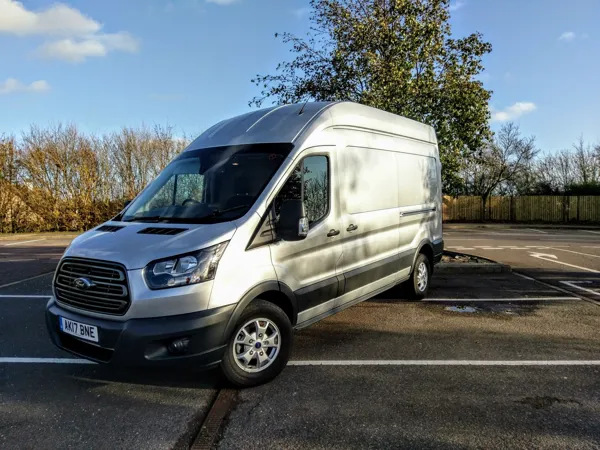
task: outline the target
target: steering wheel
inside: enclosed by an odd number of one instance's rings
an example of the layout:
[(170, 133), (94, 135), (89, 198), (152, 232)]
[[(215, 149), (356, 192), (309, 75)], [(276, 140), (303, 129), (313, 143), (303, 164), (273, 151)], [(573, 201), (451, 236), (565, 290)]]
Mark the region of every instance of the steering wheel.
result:
[(198, 204), (199, 202), (193, 199), (189, 198), (185, 200), (184, 200), (182, 204), (182, 206), (187, 206), (189, 204)]

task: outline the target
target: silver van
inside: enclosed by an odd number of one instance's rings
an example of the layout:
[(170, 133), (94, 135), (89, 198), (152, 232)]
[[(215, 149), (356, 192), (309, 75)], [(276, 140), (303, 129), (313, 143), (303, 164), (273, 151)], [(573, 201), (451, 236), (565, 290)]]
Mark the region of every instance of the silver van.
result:
[(205, 368), (219, 366), (226, 378), (236, 386), (253, 386), (270, 380), (285, 368), (292, 350), (293, 332), (402, 283), (407, 296), (421, 300), (427, 293), (434, 264), (440, 260), (443, 252), (440, 165), (435, 131), (429, 126), (379, 110), (350, 102), (317, 102), (260, 109), (219, 123), (200, 135), (151, 182), (117, 217), (77, 237), (66, 250), (57, 268), (53, 283), (53, 297), (47, 305), (46, 322), (53, 341), (58, 347), (90, 360), (118, 365)]

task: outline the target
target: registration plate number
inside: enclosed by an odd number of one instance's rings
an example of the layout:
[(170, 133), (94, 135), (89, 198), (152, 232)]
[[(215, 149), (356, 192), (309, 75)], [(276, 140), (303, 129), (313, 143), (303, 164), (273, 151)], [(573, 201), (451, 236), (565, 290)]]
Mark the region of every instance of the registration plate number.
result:
[(98, 342), (98, 330), (96, 326), (89, 325), (81, 323), (62, 317), (60, 317), (60, 328), (62, 332), (87, 340), (95, 342)]

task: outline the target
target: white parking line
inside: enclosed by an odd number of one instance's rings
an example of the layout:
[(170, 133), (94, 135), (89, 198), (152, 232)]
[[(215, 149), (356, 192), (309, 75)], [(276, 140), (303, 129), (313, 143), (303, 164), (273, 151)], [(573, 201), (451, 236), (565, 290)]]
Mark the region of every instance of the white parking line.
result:
[(587, 256), (598, 258), (600, 258), (600, 255), (596, 255), (587, 253), (578, 252), (570, 250), (568, 250), (560, 248), (550, 247), (549, 249), (557, 250), (565, 252)]
[(578, 282), (574, 281), (560, 281), (560, 283), (564, 284), (570, 287), (598, 296), (600, 295), (600, 293), (597, 292), (593, 290), (579, 285)]
[(518, 302), (541, 301), (554, 301), (577, 300), (582, 300), (578, 297), (574, 296), (568, 297), (531, 297), (509, 298), (479, 298), (475, 299), (453, 298), (427, 298), (422, 300), (422, 302), (455, 302), (459, 303), (466, 302)]
[(42, 277), (52, 274), (54, 274), (54, 271), (50, 272), (48, 272), (21, 280), (9, 283), (2, 285), (0, 285), (0, 288), (3, 288), (16, 285), (25, 282)]
[[(600, 365), (600, 360), (313, 360), (288, 361), (288, 366), (596, 366)], [(16, 357), (0, 357), (0, 363), (11, 364), (97, 364), (94, 362), (82, 359), (60, 358), (38, 358)]]
[(596, 234), (600, 234), (600, 231), (583, 230), (582, 230), (581, 231), (588, 233)]
[(600, 360), (501, 360), (497, 361), (489, 360), (323, 360), (316, 360), (314, 361), (289, 361), (287, 365), (294, 366), (596, 366), (600, 365)]
[(0, 363), (9, 363), (13, 364), (15, 363), (20, 364), (18, 363), (53, 364), (97, 364), (94, 362), (83, 359), (67, 358), (39, 358), (17, 357), (0, 357)]
[(38, 239), (26, 241), (21, 241), (8, 244), (4, 244), (5, 248), (7, 246), (12, 246), (16, 245), (29, 243), (41, 241), (46, 239), (44, 238), (41, 239)]
[(531, 228), (529, 228), (527, 229), (533, 231), (544, 234), (549, 234), (545, 231), (544, 231), (537, 229)]
[(565, 262), (559, 261), (556, 259), (552, 259), (546, 256), (552, 256), (550, 257), (557, 258), (553, 255), (537, 254), (530, 254), (530, 256), (549, 262), (571, 267), (589, 272), (596, 273), (600, 273), (600, 271), (584, 267), (571, 264)]

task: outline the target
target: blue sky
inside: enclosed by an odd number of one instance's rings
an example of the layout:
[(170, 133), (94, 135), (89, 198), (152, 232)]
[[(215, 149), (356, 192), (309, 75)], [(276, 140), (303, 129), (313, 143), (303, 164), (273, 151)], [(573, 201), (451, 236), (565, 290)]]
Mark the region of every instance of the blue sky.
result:
[[(308, 29), (308, 1), (296, 0), (65, 0), (62, 4), (50, 0), (0, 0), (0, 133), (18, 133), (33, 123), (72, 122), (89, 132), (107, 132), (120, 127), (170, 123), (181, 133), (197, 134), (219, 120), (250, 110), (247, 103), (259, 90), (249, 81), (255, 74), (272, 72), (278, 62), (288, 58), (288, 48), (273, 37), (275, 32), (288, 31), (303, 35)], [(457, 37), (479, 30), (495, 49), (486, 59), (486, 71), (481, 80), (494, 92), (491, 104), (496, 129), (504, 120), (516, 120), (525, 134), (535, 134), (540, 149), (548, 151), (569, 147), (582, 132), (587, 141), (600, 142), (600, 91), (598, 84), (600, 69), (600, 32), (595, 25), (600, 14), (600, 0), (453, 0), (452, 5), (453, 34)]]

